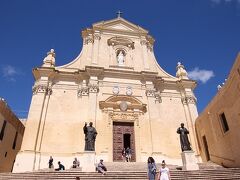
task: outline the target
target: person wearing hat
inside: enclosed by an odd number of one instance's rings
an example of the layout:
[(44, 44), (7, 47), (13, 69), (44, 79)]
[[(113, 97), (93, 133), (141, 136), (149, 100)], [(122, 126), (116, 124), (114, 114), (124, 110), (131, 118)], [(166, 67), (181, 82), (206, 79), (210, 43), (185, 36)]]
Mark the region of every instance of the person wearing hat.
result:
[(160, 167), (158, 178), (158, 180), (171, 180), (170, 175), (169, 168), (167, 167), (166, 166), (165, 160), (163, 160), (161, 166), (163, 167)]
[(105, 176), (107, 169), (103, 163), (103, 159), (102, 158), (98, 164), (97, 169), (100, 174), (101, 172), (103, 176), (104, 174)]

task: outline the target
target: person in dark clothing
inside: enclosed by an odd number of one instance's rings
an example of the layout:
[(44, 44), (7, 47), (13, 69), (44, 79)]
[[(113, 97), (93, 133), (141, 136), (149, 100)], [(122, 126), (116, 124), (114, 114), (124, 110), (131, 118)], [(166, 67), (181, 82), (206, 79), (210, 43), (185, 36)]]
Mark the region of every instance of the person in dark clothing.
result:
[(59, 168), (55, 169), (57, 171), (61, 170), (65, 170), (65, 167), (62, 165), (60, 161), (58, 161)]
[(51, 155), (48, 163), (49, 164), (49, 168), (53, 168), (53, 159)]
[(184, 127), (184, 123), (181, 123), (181, 128), (180, 126), (177, 130), (177, 132), (180, 136), (180, 141), (182, 152), (185, 151), (189, 151), (193, 149), (191, 147), (190, 144), (188, 137), (189, 131)]
[(151, 180), (155, 180), (156, 172), (156, 167), (155, 160), (151, 157), (149, 157), (147, 161), (148, 165), (148, 173), (147, 173), (148, 175), (148, 179)]
[(122, 150), (122, 159), (125, 163), (126, 159), (126, 152), (124, 147)]
[(127, 147), (126, 152), (126, 161), (129, 162), (131, 161), (132, 153), (132, 152), (131, 148)]

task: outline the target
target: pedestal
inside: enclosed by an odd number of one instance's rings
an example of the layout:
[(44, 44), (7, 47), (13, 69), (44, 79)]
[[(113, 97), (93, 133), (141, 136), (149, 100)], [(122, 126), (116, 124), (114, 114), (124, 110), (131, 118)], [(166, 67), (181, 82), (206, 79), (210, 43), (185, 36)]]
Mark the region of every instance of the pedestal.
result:
[(198, 170), (199, 168), (199, 167), (197, 163), (197, 157), (196, 159), (194, 151), (185, 151), (181, 153), (183, 165), (183, 168), (181, 169), (186, 170)]
[(85, 151), (83, 154), (83, 156), (80, 163), (81, 163), (83, 173), (84, 172), (95, 172), (96, 167), (95, 166), (95, 155), (96, 155), (95, 151)]

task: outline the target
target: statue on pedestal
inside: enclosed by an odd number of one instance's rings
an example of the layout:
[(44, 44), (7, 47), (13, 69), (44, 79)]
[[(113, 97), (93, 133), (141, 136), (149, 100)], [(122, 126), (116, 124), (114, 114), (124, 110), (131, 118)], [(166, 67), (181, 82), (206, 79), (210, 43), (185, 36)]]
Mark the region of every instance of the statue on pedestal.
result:
[(180, 127), (177, 129), (177, 133), (180, 134), (180, 140), (182, 152), (184, 151), (188, 151), (193, 149), (190, 147), (190, 143), (188, 139), (188, 135), (186, 135), (190, 133), (189, 132), (184, 126), (184, 123), (181, 123), (181, 127)]
[(95, 142), (97, 134), (97, 133), (96, 129), (92, 126), (94, 124), (91, 122), (90, 122), (88, 127), (86, 122), (83, 128), (83, 129), (85, 136), (85, 151), (95, 151)]

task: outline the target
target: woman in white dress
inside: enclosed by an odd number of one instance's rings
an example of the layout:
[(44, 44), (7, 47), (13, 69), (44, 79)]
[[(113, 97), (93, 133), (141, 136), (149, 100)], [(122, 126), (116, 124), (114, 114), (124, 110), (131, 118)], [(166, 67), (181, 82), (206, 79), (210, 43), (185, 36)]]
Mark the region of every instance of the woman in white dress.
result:
[(166, 166), (164, 159), (162, 162), (162, 167), (160, 167), (158, 178), (158, 180), (171, 180), (170, 175), (169, 168), (167, 167)]

